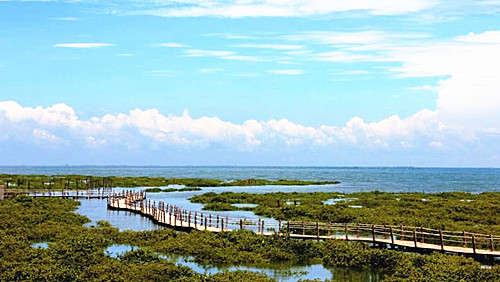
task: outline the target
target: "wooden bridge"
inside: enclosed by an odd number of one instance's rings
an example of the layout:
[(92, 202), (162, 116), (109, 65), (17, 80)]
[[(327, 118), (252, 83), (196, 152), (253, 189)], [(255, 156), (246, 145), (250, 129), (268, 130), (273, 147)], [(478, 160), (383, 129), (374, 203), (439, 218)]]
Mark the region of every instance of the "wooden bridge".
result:
[(272, 236), (277, 235), (300, 239), (314, 239), (318, 240), (337, 239), (351, 241), (360, 241), (369, 243), (373, 245), (423, 253), (437, 251), (447, 253), (452, 253), (470, 256), (480, 259), (492, 260), (500, 256), (500, 236), (487, 235), (475, 233), (441, 230), (419, 227), (349, 223), (329, 223), (298, 221), (274, 221), (266, 222), (262, 219), (252, 220), (241, 218), (232, 218), (215, 215), (184, 210), (176, 206), (161, 202), (156, 203), (146, 199), (146, 193), (125, 191), (119, 194), (112, 194), (108, 199), (108, 208), (111, 209), (131, 211), (148, 217), (158, 224), (176, 229), (187, 231), (192, 230), (215, 232), (221, 232), (246, 229), (251, 230), (263, 236)]
[(58, 198), (79, 199), (103, 199), (108, 198), (111, 193), (112, 189), (109, 187), (105, 188), (83, 189), (74, 190), (56, 189), (31, 190), (21, 189), (15, 189), (3, 190), (0, 185), (0, 200), (5, 198), (9, 198), (14, 197), (18, 195), (24, 195), (36, 198), (43, 197), (54, 197)]

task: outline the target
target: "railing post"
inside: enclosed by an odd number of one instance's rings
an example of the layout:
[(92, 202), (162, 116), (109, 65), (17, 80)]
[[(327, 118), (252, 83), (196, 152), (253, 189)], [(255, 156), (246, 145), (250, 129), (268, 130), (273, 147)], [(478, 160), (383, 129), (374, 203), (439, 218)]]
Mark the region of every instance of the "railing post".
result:
[(402, 224), (401, 225), (401, 233), (400, 237), (401, 235), (401, 240), (404, 240), (404, 228)]
[(243, 228), (243, 220), (241, 219), (239, 220), (240, 230), (244, 229)]
[(462, 234), (463, 236), (463, 247), (466, 248), (466, 233), (464, 230)]
[(372, 239), (374, 245), (376, 241), (375, 231), (375, 227), (372, 223)]
[(217, 215), (217, 220), (216, 225), (217, 223), (216, 228), (219, 228), (219, 218), (220, 220), (219, 215)]
[(444, 243), (442, 230), (440, 228), (439, 233), (440, 237), (440, 241), (441, 251), (444, 251)]
[(475, 237), (476, 236), (472, 235), (472, 240), (473, 254), (476, 254), (476, 244)]
[(421, 243), (424, 243), (424, 237), (423, 226), (420, 227), (421, 239)]
[(345, 240), (348, 241), (349, 240), (348, 235), (348, 223), (345, 223)]
[(318, 239), (320, 237), (319, 222), (316, 222), (316, 234)]
[(261, 230), (261, 235), (265, 234), (264, 233), (265, 223), (263, 219), (261, 222), (262, 225)]
[(490, 249), (493, 253), (494, 249), (494, 242), (493, 237), (490, 233), (489, 237), (490, 241)]
[(303, 230), (302, 235), (305, 235), (305, 223), (306, 222), (302, 221), (302, 232)]
[(194, 228), (197, 229), (197, 212), (195, 212), (194, 219)]
[(287, 232), (290, 236), (290, 223), (291, 222), (287, 221)]
[(222, 217), (221, 222), (221, 230), (223, 233), (224, 229), (224, 220)]
[(359, 238), (360, 237), (359, 226), (359, 222), (357, 222), (356, 225), (356, 237)]
[(207, 229), (207, 219), (205, 216), (205, 221), (204, 228), (206, 232)]
[(283, 233), (281, 232), (282, 230), (281, 231), (282, 227), (282, 222), (280, 219), (278, 222), (278, 234), (279, 234)]
[(413, 230), (413, 235), (414, 245), (416, 249), (417, 247), (417, 239), (416, 230)]
[(394, 249), (394, 240), (393, 229), (391, 225), (390, 230), (391, 243), (391, 247)]
[(327, 236), (330, 237), (331, 235), (331, 224), (329, 221), (327, 224)]
[(226, 216), (226, 231), (229, 231), (229, 218), (230, 217)]

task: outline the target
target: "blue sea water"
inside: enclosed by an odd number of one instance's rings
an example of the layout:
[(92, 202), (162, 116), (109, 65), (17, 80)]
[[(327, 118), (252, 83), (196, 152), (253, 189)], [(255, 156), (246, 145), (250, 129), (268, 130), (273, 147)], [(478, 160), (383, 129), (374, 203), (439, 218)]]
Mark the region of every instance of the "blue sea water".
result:
[(154, 176), (184, 178), (211, 178), (227, 180), (255, 178), (261, 178), (274, 180), (281, 179), (320, 180), (337, 180), (341, 182), (336, 189), (343, 192), (371, 191), (376, 190), (392, 192), (432, 192), (455, 191), (475, 192), (490, 191), (500, 191), (500, 168), (426, 168), (404, 167), (242, 167), (182, 166), (142, 166), (138, 167), (132, 166), (0, 166), (0, 173), (13, 174), (41, 174), (46, 175), (69, 174), (79, 174), (101, 176)]

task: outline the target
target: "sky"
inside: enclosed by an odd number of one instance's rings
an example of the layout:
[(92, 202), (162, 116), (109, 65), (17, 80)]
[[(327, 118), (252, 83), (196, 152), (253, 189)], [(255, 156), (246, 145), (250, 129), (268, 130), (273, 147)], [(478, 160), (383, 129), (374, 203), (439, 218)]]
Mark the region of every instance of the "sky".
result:
[(123, 0), (119, 1), (73, 0), (15, 1), (0, 0), (0, 165), (226, 165), (313, 166), (407, 166), (500, 167), (500, 0), (455, 1), (433, 0), (362, 0), (354, 1), (320, 0)]

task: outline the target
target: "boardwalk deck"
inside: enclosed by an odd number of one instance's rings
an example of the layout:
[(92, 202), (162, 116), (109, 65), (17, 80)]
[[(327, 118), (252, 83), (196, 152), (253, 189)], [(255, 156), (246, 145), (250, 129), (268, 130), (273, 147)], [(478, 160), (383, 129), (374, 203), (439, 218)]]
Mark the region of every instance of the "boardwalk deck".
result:
[(298, 239), (330, 240), (331, 239), (367, 242), (376, 245), (384, 245), (399, 249), (429, 252), (434, 251), (489, 258), (500, 257), (500, 237), (489, 235), (461, 232), (437, 230), (420, 227), (394, 226), (362, 224), (294, 222), (279, 222), (277, 228), (273, 229), (266, 225), (263, 220), (253, 221), (246, 219), (231, 219), (218, 216), (183, 210), (171, 205), (161, 202), (157, 203), (146, 200), (145, 193), (124, 192), (120, 195), (112, 194), (108, 200), (108, 208), (135, 212), (150, 218), (158, 224), (178, 229), (206, 231), (217, 233), (231, 230), (244, 229), (249, 226), (255, 227), (256, 233), (265, 236), (287, 236)]

